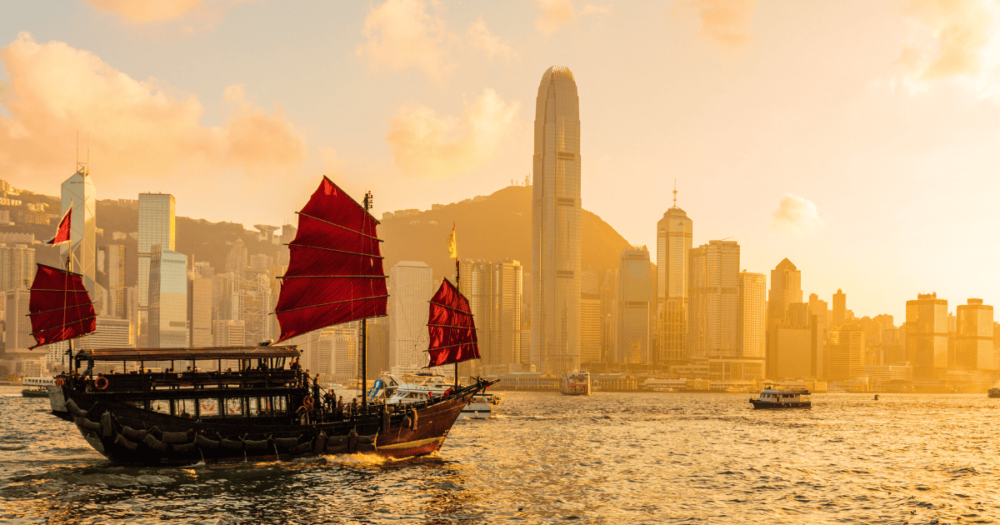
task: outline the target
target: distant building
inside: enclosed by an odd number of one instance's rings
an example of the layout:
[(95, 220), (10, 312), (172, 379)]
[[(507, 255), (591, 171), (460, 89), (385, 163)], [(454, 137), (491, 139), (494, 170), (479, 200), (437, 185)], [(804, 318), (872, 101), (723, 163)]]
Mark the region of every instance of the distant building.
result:
[(755, 381), (764, 379), (764, 374), (766, 347), (766, 275), (743, 271), (739, 274), (738, 313), (737, 325), (738, 331), (738, 340), (737, 347), (740, 353), (726, 357), (709, 358), (709, 378), (715, 380), (724, 380)]
[(214, 337), (213, 346), (220, 347), (236, 347), (245, 345), (245, 325), (244, 321), (232, 320), (215, 320), (213, 324)]
[(813, 330), (812, 339), (814, 346), (814, 359), (813, 363), (815, 368), (814, 374), (815, 378), (823, 381), (826, 377), (827, 346), (828, 334), (832, 320), (832, 316), (827, 302), (818, 299), (817, 294), (809, 294), (808, 313), (811, 319), (811, 325)]
[(426, 327), (429, 309), (428, 304), (434, 293), (431, 268), (423, 262), (401, 261), (390, 269), (389, 285), (391, 289), (389, 303), (389, 358), (390, 369), (396, 371), (424, 368), (428, 362), (427, 350), (429, 342), (428, 332)]
[(20, 287), (8, 291), (6, 295), (5, 312), (6, 326), (4, 347), (6, 352), (21, 350), (26, 350), (34, 345), (36, 341), (31, 335), (32, 331), (29, 313), (30, 290), (26, 287)]
[(740, 329), (738, 322), (740, 308), (739, 297), (740, 275), (740, 248), (737, 242), (713, 240), (706, 244), (692, 250), (690, 255), (689, 318), (688, 345), (690, 359), (717, 358), (732, 358), (741, 356), (739, 346)]
[(153, 245), (160, 245), (163, 250), (171, 251), (175, 250), (175, 200), (173, 195), (144, 193), (139, 195), (138, 204), (138, 269), (137, 278), (139, 306), (138, 334), (139, 346), (148, 346), (148, 333), (149, 285), (152, 251)]
[(248, 267), (248, 252), (246, 246), (241, 238), (237, 238), (232, 247), (227, 255), (225, 268), (227, 272), (234, 272), (240, 279), (244, 278)]
[(768, 378), (775, 380), (778, 376), (779, 358), (777, 346), (777, 328), (786, 323), (786, 317), (789, 305), (795, 303), (802, 303), (801, 273), (789, 259), (785, 258), (771, 272), (771, 285), (768, 298), (767, 337), (767, 345), (766, 374)]
[(981, 370), (994, 371), (998, 369), (998, 362), (997, 353), (994, 349), (993, 340), (994, 336), (993, 307), (983, 304), (983, 299), (968, 299), (967, 305), (957, 305), (956, 365), (959, 370)]
[(97, 229), (96, 212), (96, 191), (92, 180), (86, 167), (82, 167), (62, 184), (61, 190), (62, 196), (61, 213), (65, 214), (72, 206), (70, 242), (60, 244), (60, 261), (66, 261), (68, 255), (72, 253), (72, 271), (82, 274), (84, 285), (92, 298), (99, 295), (96, 279), (96, 233)]
[(164, 248), (158, 244), (151, 247), (150, 268), (148, 284), (148, 317), (149, 321), (148, 344), (149, 348), (181, 348), (189, 345), (186, 256)]
[(245, 345), (254, 346), (262, 342), (272, 339), (271, 326), (272, 296), (270, 282), (266, 276), (259, 274), (244, 280), (238, 280), (238, 276), (234, 276), (230, 305), (234, 318), (245, 322)]
[(105, 245), (98, 248), (98, 283), (106, 290), (105, 301), (104, 315), (121, 319), (127, 319), (127, 310), (125, 280), (125, 245)]
[(492, 348), (491, 355), (497, 360), (497, 364), (508, 365), (520, 364), (522, 360), (521, 351), (521, 330), (522, 322), (521, 313), (523, 302), (523, 279), (522, 268), (519, 261), (509, 259), (505, 259), (493, 264), (493, 299), (492, 316), (493, 314), (491, 341)]
[(833, 319), (832, 326), (834, 329), (847, 321), (846, 296), (839, 288), (833, 296), (832, 307), (832, 313)]
[(602, 361), (601, 335), (602, 331), (601, 306), (601, 295), (584, 293), (581, 296), (581, 366), (586, 369)]
[(865, 333), (858, 324), (844, 324), (829, 331), (828, 354), (828, 364), (827, 377), (829, 382), (841, 382), (852, 381), (863, 376), (865, 368), (865, 352), (866, 346)]
[(97, 316), (95, 331), (78, 339), (74, 346), (75, 348), (84, 349), (109, 348), (131, 348), (135, 346), (133, 327), (129, 320), (107, 316)]
[(0, 246), (0, 291), (7, 291), (22, 287), (30, 287), (35, 275), (36, 268), (35, 257), (35, 249), (22, 244)]
[(650, 254), (645, 246), (629, 247), (621, 252), (617, 273), (616, 298), (614, 311), (615, 351), (613, 362), (617, 364), (651, 364), (653, 355), (653, 335), (656, 319), (656, 269), (650, 261)]
[(914, 378), (920, 380), (935, 379), (948, 366), (948, 313), (947, 300), (937, 298), (936, 293), (919, 294), (916, 300), (906, 301), (906, 347), (907, 359), (914, 367)]
[(582, 211), (579, 100), (574, 76), (566, 67), (551, 67), (543, 74), (536, 101), (533, 168), (532, 243), (532, 271), (534, 275), (532, 306), (532, 362), (539, 372), (556, 374), (580, 368), (581, 220)]
[(674, 206), (668, 209), (657, 224), (657, 277), (656, 286), (657, 294), (658, 352), (655, 360), (662, 364), (678, 364), (687, 360), (688, 313), (690, 262), (690, 253), (692, 248), (693, 222), (682, 209), (676, 206), (676, 189), (674, 195)]
[(198, 348), (210, 347), (213, 343), (212, 328), (212, 280), (205, 278), (196, 278), (188, 280), (188, 322), (191, 332), (191, 346)]
[(460, 274), (459, 287), (461, 292), (469, 301), (477, 331), (477, 337), (483, 364), (488, 365), (499, 364), (499, 356), (493, 354), (494, 349), (491, 344), (493, 332), (493, 265), (485, 260), (474, 261), (469, 258), (460, 262)]

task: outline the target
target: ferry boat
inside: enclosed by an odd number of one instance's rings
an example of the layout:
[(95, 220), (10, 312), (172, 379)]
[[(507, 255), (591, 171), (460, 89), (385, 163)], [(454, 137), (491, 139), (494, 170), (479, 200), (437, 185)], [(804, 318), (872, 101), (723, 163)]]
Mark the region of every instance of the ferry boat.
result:
[(988, 397), (991, 398), (1000, 398), (1000, 388), (995, 387), (988, 390)]
[(49, 397), (49, 387), (55, 385), (55, 381), (54, 378), (48, 377), (31, 377), (22, 379), (22, 386), (26, 387), (21, 391), (22, 397), (39, 398)]
[[(72, 339), (95, 331), (95, 311), (80, 274), (72, 272), (70, 260), (65, 270), (38, 264), (29, 307), (36, 347), (69, 339), (71, 372), (57, 376), (50, 400), (55, 414), (73, 422), (86, 441), (111, 461), (122, 464), (169, 465), (240, 461), (284, 460), (308, 455), (364, 453), (398, 457), (422, 455), (439, 450), (461, 411), (475, 395), (494, 383), (480, 378), (448, 395), (403, 406), (369, 403), (366, 395), (346, 408), (325, 406), (317, 380), (307, 376), (298, 365), (298, 347), (267, 342), (255, 347), (72, 350)], [(366, 384), (366, 319), (385, 315), (388, 296), (376, 228), (378, 222), (369, 214), (370, 193), (361, 206), (325, 177), (299, 216), (298, 234), (290, 245), (290, 258), (275, 312), (281, 331), (280, 342), (321, 328), (361, 320), (361, 384)], [(479, 358), (469, 302), (446, 279), (430, 302), (428, 367)], [(166, 373), (94, 374), (96, 364), (125, 363), (128, 369), (144, 370), (147, 363), (159, 363)], [(70, 241), (69, 210), (61, 221), (54, 243)], [(221, 371), (221, 360), (238, 360), (236, 371)], [(217, 371), (199, 371), (198, 363), (215, 362)]]
[(771, 388), (765, 388), (760, 393), (758, 398), (749, 400), (754, 409), (807, 409), (811, 408), (811, 402), (809, 398), (810, 393), (806, 390), (786, 390)]
[[(398, 378), (392, 375), (388, 375), (385, 390), (386, 404), (393, 405), (406, 405), (424, 402), (430, 397), (439, 398), (455, 390), (454, 385), (444, 382), (444, 377), (438, 374), (420, 374), (412, 375), (408, 374)], [(482, 392), (474, 395), (462, 410), (459, 419), (487, 419), (491, 417), (493, 407), (499, 404), (502, 398), (497, 394)]]
[(587, 371), (575, 371), (563, 373), (560, 385), (560, 390), (563, 395), (570, 395), (574, 396), (587, 395), (591, 395), (591, 387), (590, 376)]

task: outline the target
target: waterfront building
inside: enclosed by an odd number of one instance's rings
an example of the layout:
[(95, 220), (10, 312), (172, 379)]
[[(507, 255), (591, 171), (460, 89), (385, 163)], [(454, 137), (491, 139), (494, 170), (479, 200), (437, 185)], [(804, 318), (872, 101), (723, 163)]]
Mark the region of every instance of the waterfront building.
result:
[(955, 343), (956, 351), (956, 367), (960, 370), (975, 370), (994, 371), (998, 369), (998, 360), (993, 341), (994, 336), (993, 307), (983, 304), (983, 300), (969, 298), (966, 305), (957, 305), (957, 335)]
[(613, 360), (614, 364), (650, 364), (652, 360), (652, 349), (654, 325), (656, 317), (656, 270), (650, 260), (650, 255), (646, 246), (633, 246), (621, 251), (617, 273), (616, 296), (614, 311), (615, 348)]
[(657, 279), (656, 283), (657, 297), (658, 354), (655, 359), (661, 364), (679, 364), (687, 360), (688, 303), (690, 252), (692, 248), (693, 222), (676, 204), (676, 187), (674, 193), (674, 205), (665, 212), (657, 225)]
[(534, 134), (532, 227), (532, 270), (534, 274), (532, 305), (532, 362), (539, 372), (556, 374), (580, 368), (581, 222), (581, 170), (579, 101), (575, 79), (567, 67), (551, 67), (544, 74), (537, 94)]
[(426, 326), (428, 317), (428, 302), (433, 296), (435, 288), (432, 279), (432, 269), (424, 262), (402, 261), (390, 268), (389, 284), (391, 288), (389, 302), (389, 361), (390, 369), (396, 372), (424, 368), (428, 362), (427, 350), (429, 343), (428, 331)]
[(757, 381), (764, 379), (764, 374), (766, 347), (766, 278), (764, 274), (748, 272), (744, 270), (739, 275), (738, 306), (738, 317), (737, 321), (738, 335), (737, 347), (740, 352), (735, 356), (709, 358), (709, 378), (713, 380)]
[(210, 347), (213, 343), (212, 330), (212, 279), (204, 278), (193, 278), (188, 281), (188, 322), (191, 332), (191, 346), (198, 348)]
[(838, 327), (847, 321), (846, 294), (839, 288), (833, 296), (832, 305), (832, 327), (834, 328)]
[(602, 331), (601, 306), (601, 294), (581, 293), (581, 366), (585, 369), (590, 369), (594, 364), (602, 363), (601, 335)]
[(151, 247), (148, 286), (148, 309), (149, 329), (147, 342), (149, 348), (181, 348), (189, 345), (188, 309), (187, 290), (186, 256), (171, 250), (164, 249), (162, 245), (156, 244)]
[(105, 289), (105, 306), (103, 310), (104, 315), (121, 319), (127, 319), (127, 305), (125, 281), (125, 245), (105, 245), (99, 247), (97, 256), (98, 274), (98, 284)]
[(865, 351), (866, 347), (865, 332), (859, 325), (848, 323), (829, 330), (827, 379), (831, 382), (841, 382), (852, 381), (863, 376), (865, 367)]
[(135, 346), (133, 327), (129, 320), (107, 316), (97, 316), (95, 331), (78, 339), (74, 347), (80, 349), (115, 348), (131, 348)]
[(30, 287), (35, 275), (36, 267), (36, 256), (35, 249), (22, 244), (0, 246), (0, 291), (7, 291), (22, 287)]
[(521, 363), (521, 329), (522, 321), (521, 314), (523, 303), (523, 274), (520, 262), (512, 259), (505, 259), (493, 265), (493, 294), (491, 346), (493, 347), (491, 354), (496, 364), (507, 365), (514, 365)]
[(918, 294), (917, 299), (906, 302), (906, 330), (905, 343), (907, 359), (914, 368), (914, 377), (919, 380), (936, 379), (948, 366), (948, 313), (947, 300), (937, 298), (936, 293), (930, 294)]
[(739, 357), (741, 353), (739, 347), (740, 328), (738, 324), (740, 306), (739, 301), (740, 269), (740, 247), (736, 241), (713, 241), (692, 250), (690, 255), (689, 316), (688, 342), (690, 359), (721, 358)]
[(779, 361), (776, 329), (786, 323), (786, 317), (789, 305), (802, 302), (801, 273), (789, 259), (785, 258), (771, 272), (771, 285), (768, 296), (767, 335), (767, 341), (766, 376), (771, 379), (777, 379)]
[(266, 275), (258, 274), (243, 280), (239, 280), (238, 276), (234, 273), (233, 289), (230, 300), (230, 306), (232, 310), (234, 319), (245, 321), (245, 345), (250, 346), (255, 346), (260, 343), (271, 339), (272, 296), (270, 283)]
[(153, 245), (160, 245), (163, 250), (171, 251), (175, 250), (175, 200), (172, 195), (156, 193), (141, 193), (138, 200), (138, 237), (137, 249), (138, 261), (137, 282), (139, 303), (138, 334), (139, 346), (144, 347), (150, 346), (148, 338), (149, 281), (152, 251)]
[(6, 326), (4, 352), (26, 350), (34, 345), (36, 341), (31, 335), (32, 331), (29, 313), (30, 288), (22, 286), (6, 291), (5, 311)]

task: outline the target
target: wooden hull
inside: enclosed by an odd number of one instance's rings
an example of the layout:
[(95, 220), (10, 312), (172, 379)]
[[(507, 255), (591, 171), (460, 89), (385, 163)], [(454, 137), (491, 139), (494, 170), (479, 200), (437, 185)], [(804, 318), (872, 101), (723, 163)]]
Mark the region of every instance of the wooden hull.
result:
[(193, 419), (154, 412), (127, 405), (111, 397), (63, 388), (70, 416), (85, 439), (92, 447), (113, 462), (121, 464), (165, 465), (286, 460), (317, 455), (366, 453), (390, 457), (403, 457), (425, 455), (439, 450), (462, 410), (474, 394), (486, 385), (476, 385), (428, 406), (417, 406), (416, 424), (405, 414), (373, 414), (343, 421), (301, 424), (292, 417)]
[(774, 410), (783, 409), (811, 409), (811, 401), (790, 402), (780, 403), (764, 402), (754, 399), (749, 399), (750, 403), (752, 404), (754, 409), (770, 409)]

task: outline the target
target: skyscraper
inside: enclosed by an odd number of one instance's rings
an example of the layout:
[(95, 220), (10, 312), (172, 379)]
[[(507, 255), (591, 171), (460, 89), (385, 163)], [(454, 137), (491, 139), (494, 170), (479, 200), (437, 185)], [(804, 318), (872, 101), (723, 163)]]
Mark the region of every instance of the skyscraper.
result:
[(777, 336), (776, 329), (785, 323), (789, 305), (803, 302), (801, 283), (801, 273), (789, 259), (785, 258), (771, 272), (771, 286), (768, 297), (767, 336), (767, 347), (766, 370), (768, 378), (776, 378), (778, 370)]
[(537, 94), (534, 138), (532, 230), (532, 268), (534, 283), (532, 294), (532, 361), (540, 372), (558, 373), (579, 368), (580, 353), (581, 193), (581, 173), (579, 99), (573, 74), (566, 67), (551, 67), (544, 74)]
[(846, 305), (846, 294), (839, 288), (833, 296), (832, 303), (832, 316), (833, 314), (832, 327), (835, 328), (846, 322), (847, 317), (846, 312), (847, 312)]
[(690, 256), (689, 317), (688, 345), (690, 358), (726, 358), (739, 355), (738, 343), (740, 334), (738, 322), (739, 312), (740, 248), (737, 242), (715, 240), (692, 250)]
[(657, 360), (662, 364), (674, 364), (683, 362), (687, 359), (688, 299), (690, 252), (692, 247), (693, 221), (676, 205), (676, 188), (674, 194), (674, 206), (667, 210), (657, 225), (657, 310), (659, 349)]
[(60, 245), (61, 262), (60, 267), (64, 266), (68, 254), (72, 253), (72, 271), (82, 274), (84, 284), (91, 296), (96, 298), (98, 294), (96, 279), (96, 191), (86, 166), (80, 168), (61, 185), (62, 199), (61, 205), (63, 214), (72, 207), (70, 241)]
[(491, 343), (493, 331), (493, 265), (485, 260), (474, 261), (469, 259), (460, 262), (460, 274), (459, 287), (461, 292), (469, 301), (477, 332), (477, 337), (483, 364), (488, 365), (500, 364), (499, 357), (495, 355)]
[(918, 299), (906, 301), (906, 349), (907, 359), (913, 367), (915, 379), (934, 379), (948, 366), (948, 313), (947, 300), (937, 298), (935, 293), (918, 295)]
[(390, 368), (397, 371), (417, 369), (426, 366), (428, 359), (426, 352), (429, 341), (427, 326), (428, 314), (428, 302), (432, 297), (434, 292), (431, 267), (422, 262), (402, 261), (393, 266), (390, 271), (389, 283), (391, 287), (389, 300)]
[(491, 343), (494, 349), (491, 353), (498, 360), (496, 364), (507, 365), (513, 365), (520, 364), (521, 333), (522, 283), (522, 268), (519, 261), (509, 259), (505, 259), (493, 265), (493, 334), (491, 334)]
[(139, 330), (138, 337), (140, 346), (148, 346), (148, 331), (149, 287), (151, 256), (153, 245), (160, 245), (163, 250), (171, 251), (175, 250), (175, 201), (173, 196), (168, 194), (158, 194), (144, 193), (139, 195), (138, 210), (138, 266)]
[(764, 363), (766, 351), (766, 278), (764, 274), (743, 271), (739, 274), (738, 309), (738, 344), (739, 354), (730, 358), (710, 359), (710, 378), (716, 378), (720, 380), (760, 380), (764, 378)]
[(103, 312), (104, 315), (120, 319), (127, 319), (126, 304), (125, 273), (125, 245), (106, 245), (98, 247), (98, 282), (106, 291), (106, 306)]
[(35, 249), (22, 244), (0, 246), (0, 291), (12, 290), (21, 287), (29, 287), (34, 278), (36, 269), (35, 258)]
[(204, 278), (196, 278), (188, 280), (188, 322), (191, 333), (191, 346), (198, 348), (209, 347), (213, 345), (212, 328), (212, 279)]
[(648, 249), (644, 246), (629, 247), (621, 252), (617, 274), (617, 291), (614, 312), (615, 347), (614, 364), (649, 364), (652, 360), (652, 344), (655, 319), (656, 279), (655, 270), (650, 260)]
[(963, 370), (998, 370), (997, 356), (993, 344), (994, 333), (993, 314), (993, 306), (984, 305), (982, 299), (968, 299), (967, 305), (957, 305), (957, 338), (955, 342), (957, 367)]
[(188, 317), (186, 258), (183, 254), (164, 249), (162, 245), (156, 244), (151, 247), (149, 282), (148, 283), (148, 315), (149, 321), (148, 344), (149, 348), (178, 348), (188, 346), (189, 342)]

